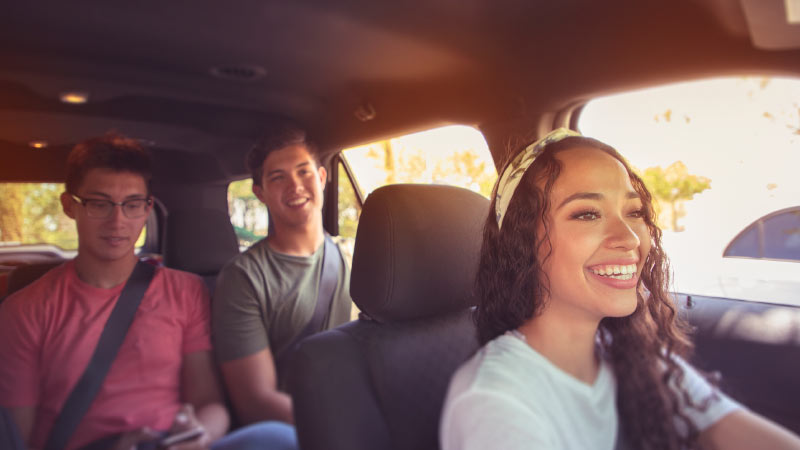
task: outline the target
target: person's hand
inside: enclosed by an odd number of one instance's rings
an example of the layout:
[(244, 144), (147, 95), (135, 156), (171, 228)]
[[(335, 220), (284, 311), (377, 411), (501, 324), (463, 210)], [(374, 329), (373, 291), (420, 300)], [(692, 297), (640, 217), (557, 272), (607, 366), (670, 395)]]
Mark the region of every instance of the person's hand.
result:
[(209, 448), (211, 443), (211, 438), (208, 432), (199, 421), (195, 415), (193, 406), (190, 404), (184, 404), (176, 415), (172, 426), (169, 431), (168, 436), (193, 429), (199, 429), (202, 433), (195, 438), (185, 441), (176, 444), (168, 447), (168, 450), (204, 450)]
[(142, 442), (151, 441), (160, 437), (160, 433), (147, 427), (136, 430), (127, 432), (121, 435), (120, 437), (112, 448), (112, 450), (136, 450), (137, 445)]

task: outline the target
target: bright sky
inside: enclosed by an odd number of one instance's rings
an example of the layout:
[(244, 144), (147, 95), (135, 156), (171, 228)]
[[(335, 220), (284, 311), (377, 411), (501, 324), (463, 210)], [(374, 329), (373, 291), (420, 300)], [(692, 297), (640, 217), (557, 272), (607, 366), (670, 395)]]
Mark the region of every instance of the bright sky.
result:
[[(390, 139), (393, 151), (404, 158), (408, 158), (415, 155), (422, 155), (426, 161), (426, 171), (417, 182), (422, 183), (444, 182), (450, 184), (461, 185), (460, 180), (434, 180), (432, 172), (436, 165), (436, 161), (446, 159), (458, 152), (468, 150), (477, 156), (479, 161), (486, 163), (486, 172), (496, 177), (496, 172), (491, 155), (483, 135), (476, 129), (468, 126), (458, 125), (452, 125)], [(345, 156), (351, 166), (363, 193), (367, 194), (384, 184), (386, 173), (383, 169), (383, 161), (368, 156), (371, 149), (380, 151), (382, 156), (382, 151), (379, 147), (369, 144), (364, 146), (352, 148), (344, 151)], [(477, 186), (461, 186), (477, 191)]]
[[(723, 249), (742, 229), (763, 215), (789, 206), (800, 205), (800, 79), (735, 77), (696, 81), (603, 98), (590, 102), (581, 113), (579, 128), (584, 135), (597, 138), (617, 148), (633, 165), (642, 170), (655, 166), (666, 167), (676, 161), (682, 161), (691, 173), (711, 179), (711, 188), (684, 204), (686, 216), (679, 220), (684, 232), (665, 232), (662, 242), (673, 264), (676, 289), (699, 294), (747, 299), (797, 302), (798, 264), (760, 261), (754, 266), (751, 261), (722, 258)], [(395, 155), (407, 159), (419, 154), (427, 160), (426, 169), (418, 181), (425, 183), (452, 181), (432, 178), (435, 159), (445, 159), (456, 152), (471, 148), (487, 165), (487, 170), (495, 170), (484, 139), (476, 129), (463, 126), (451, 126), (391, 139)], [(365, 194), (383, 184), (386, 178), (381, 148), (368, 145), (345, 151)]]
[[(615, 147), (635, 166), (641, 169), (653, 166), (665, 167), (677, 160), (683, 161), (691, 173), (711, 178), (711, 188), (686, 204), (687, 215), (681, 222), (688, 232), (698, 233), (723, 245), (740, 229), (764, 214), (788, 206), (800, 204), (800, 80), (794, 79), (737, 77), (684, 83), (604, 98), (589, 103), (581, 114), (579, 127), (583, 134), (597, 138)], [(665, 120), (669, 109), (671, 121)]]
[[(800, 204), (800, 96), (800, 79), (748, 77), (735, 77), (695, 81), (602, 98), (589, 103), (581, 114), (579, 128), (585, 135), (595, 137), (614, 146), (638, 168), (668, 165), (679, 160), (684, 162), (692, 174), (701, 175), (711, 179), (711, 188), (685, 204), (687, 215), (679, 222), (687, 230), (681, 237), (688, 247), (702, 239), (704, 247), (716, 254), (745, 226), (765, 214), (789, 206)], [(393, 150), (405, 156), (420, 154), (428, 158), (426, 177), (430, 176), (436, 158), (446, 158), (456, 152), (471, 148), (487, 165), (487, 170), (495, 171), (485, 140), (478, 130), (465, 126), (449, 126), (392, 139)], [(367, 156), (371, 147), (367, 145), (346, 151), (347, 158), (359, 179), (362, 190), (368, 193), (384, 183), (382, 160)], [(419, 182), (436, 182), (429, 178)]]

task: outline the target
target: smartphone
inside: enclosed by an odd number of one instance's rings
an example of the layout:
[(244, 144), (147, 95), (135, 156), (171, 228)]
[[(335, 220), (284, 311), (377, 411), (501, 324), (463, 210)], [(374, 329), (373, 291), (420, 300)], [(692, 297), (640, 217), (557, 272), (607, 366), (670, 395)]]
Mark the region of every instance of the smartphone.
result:
[(196, 438), (203, 434), (203, 429), (198, 427), (172, 434), (166, 436), (159, 441), (159, 448), (165, 448), (183, 442), (191, 440)]

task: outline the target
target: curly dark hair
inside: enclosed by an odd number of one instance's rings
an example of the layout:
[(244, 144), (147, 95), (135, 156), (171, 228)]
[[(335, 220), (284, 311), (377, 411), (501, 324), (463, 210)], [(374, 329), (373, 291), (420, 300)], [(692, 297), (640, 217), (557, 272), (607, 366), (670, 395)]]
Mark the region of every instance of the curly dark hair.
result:
[[(677, 307), (668, 292), (669, 276), (668, 260), (661, 246), (661, 231), (654, 222), (654, 213), (651, 195), (640, 178), (616, 150), (600, 141), (584, 137), (569, 137), (547, 146), (527, 170), (510, 202), (500, 231), (494, 213), (494, 195), (486, 223), (476, 283), (479, 305), (474, 312), (480, 341), (484, 344), (507, 331), (516, 329), (528, 320), (542, 312), (548, 297), (548, 281), (542, 266), (551, 253), (538, 257), (541, 248), (548, 249), (550, 244), (547, 216), (550, 208), (549, 196), (563, 166), (555, 156), (558, 152), (579, 146), (595, 148), (612, 156), (623, 164), (634, 188), (641, 198), (645, 211), (644, 219), (653, 242), (645, 261), (637, 294), (637, 308), (629, 317), (605, 317), (599, 324), (599, 349), (613, 367), (617, 382), (617, 404), (622, 433), (631, 448), (654, 450), (692, 448), (697, 446), (697, 429), (680, 408), (679, 395), (667, 385), (669, 381), (680, 383), (684, 376), (683, 369), (673, 360), (673, 355), (687, 357), (693, 348), (688, 335), (688, 325), (677, 315)], [(684, 390), (680, 396), (690, 407), (703, 408), (690, 402)]]

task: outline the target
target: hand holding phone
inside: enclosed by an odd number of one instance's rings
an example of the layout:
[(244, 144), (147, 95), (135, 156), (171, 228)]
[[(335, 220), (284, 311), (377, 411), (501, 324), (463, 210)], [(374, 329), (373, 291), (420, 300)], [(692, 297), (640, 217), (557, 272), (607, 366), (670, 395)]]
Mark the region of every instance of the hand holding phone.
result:
[(177, 445), (181, 447), (187, 446), (193, 449), (198, 448), (207, 448), (210, 443), (209, 437), (204, 427), (198, 420), (194, 413), (194, 409), (191, 404), (185, 403), (178, 411), (175, 416), (172, 426), (167, 435), (162, 438), (158, 441), (158, 448), (164, 449)]
[(186, 430), (167, 435), (159, 441), (159, 448), (167, 448), (174, 445), (191, 440), (195, 439), (202, 435), (204, 432), (203, 428), (197, 427)]

